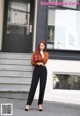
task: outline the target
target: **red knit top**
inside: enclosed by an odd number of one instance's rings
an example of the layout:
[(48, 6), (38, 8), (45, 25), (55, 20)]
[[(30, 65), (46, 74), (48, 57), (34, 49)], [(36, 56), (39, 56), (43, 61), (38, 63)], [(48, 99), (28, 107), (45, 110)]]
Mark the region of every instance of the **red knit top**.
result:
[[(44, 66), (47, 62), (48, 58), (48, 53), (46, 52), (44, 52), (44, 58), (42, 58), (41, 54), (36, 54), (36, 52), (33, 52), (32, 55), (31, 59), (31, 63), (34, 67), (37, 63), (38, 62), (43, 62)], [(37, 57), (36, 61), (35, 58), (35, 57)], [(36, 55), (38, 56), (35, 56)]]

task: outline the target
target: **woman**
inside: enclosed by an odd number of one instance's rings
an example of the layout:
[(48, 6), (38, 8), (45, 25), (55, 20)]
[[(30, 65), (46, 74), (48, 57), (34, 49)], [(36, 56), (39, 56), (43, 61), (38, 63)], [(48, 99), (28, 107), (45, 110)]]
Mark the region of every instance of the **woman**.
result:
[(34, 52), (33, 52), (31, 60), (31, 63), (34, 67), (32, 80), (29, 94), (25, 109), (25, 111), (28, 111), (30, 109), (30, 105), (31, 105), (35, 94), (36, 88), (39, 80), (40, 78), (40, 88), (39, 93), (38, 106), (38, 110), (41, 111), (44, 109), (42, 107), (44, 95), (46, 83), (47, 77), (47, 69), (45, 65), (47, 63), (48, 57), (48, 53), (46, 51), (46, 45), (44, 41), (41, 41), (38, 46), (37, 50)]

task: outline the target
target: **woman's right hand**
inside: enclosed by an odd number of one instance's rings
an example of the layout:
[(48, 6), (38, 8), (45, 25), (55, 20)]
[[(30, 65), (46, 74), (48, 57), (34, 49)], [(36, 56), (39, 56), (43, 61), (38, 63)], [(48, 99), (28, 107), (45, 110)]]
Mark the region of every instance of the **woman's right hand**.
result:
[(44, 58), (44, 54), (42, 49), (40, 52), (40, 53), (42, 57), (43, 58)]

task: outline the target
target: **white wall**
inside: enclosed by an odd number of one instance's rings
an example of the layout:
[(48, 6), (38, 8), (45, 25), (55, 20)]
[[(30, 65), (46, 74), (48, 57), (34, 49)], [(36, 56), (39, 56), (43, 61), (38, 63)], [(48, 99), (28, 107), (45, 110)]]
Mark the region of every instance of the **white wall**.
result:
[(4, 8), (4, 0), (0, 0), (0, 49), (1, 51), (2, 43), (2, 38), (3, 26), (3, 20)]
[[(80, 91), (78, 90), (55, 90), (57, 89), (53, 90), (53, 85), (52, 72), (62, 74), (73, 74), (71, 75), (75, 74), (77, 75), (79, 74), (80, 76), (80, 63), (79, 61), (75, 61), (59, 60), (48, 60), (47, 66), (48, 72), (47, 82), (46, 89), (45, 93), (44, 100), (51, 101), (63, 102), (67, 103), (80, 104)], [(39, 83), (36, 91), (35, 98), (36, 99), (38, 99), (39, 89)]]

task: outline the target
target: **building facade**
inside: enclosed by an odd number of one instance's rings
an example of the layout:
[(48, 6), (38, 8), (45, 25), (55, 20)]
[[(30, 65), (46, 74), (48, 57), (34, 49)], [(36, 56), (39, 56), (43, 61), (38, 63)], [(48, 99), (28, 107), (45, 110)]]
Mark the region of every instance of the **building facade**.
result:
[[(37, 45), (39, 41), (44, 40), (46, 41), (47, 46), (47, 50), (49, 54), (49, 59), (47, 63), (48, 75), (46, 88), (45, 95), (45, 100), (62, 102), (80, 104), (80, 53), (80, 47), (79, 45), (80, 41), (79, 36), (80, 32), (80, 24), (79, 20), (80, 16), (80, 10), (79, 12), (80, 7), (79, 0), (68, 0), (70, 1), (64, 0), (0, 0), (0, 50), (1, 52), (24, 53), (30, 53), (35, 50)], [(38, 96), (39, 85), (38, 87), (35, 96), (36, 99)]]

